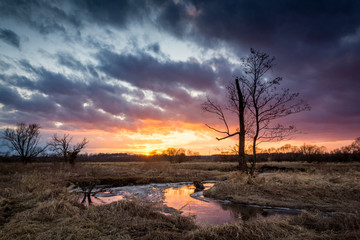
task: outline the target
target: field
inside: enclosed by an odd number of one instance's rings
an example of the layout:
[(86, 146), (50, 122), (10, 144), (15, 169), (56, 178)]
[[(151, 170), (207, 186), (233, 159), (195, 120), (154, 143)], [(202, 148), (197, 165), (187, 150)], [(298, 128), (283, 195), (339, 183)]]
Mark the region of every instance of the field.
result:
[[(187, 162), (179, 164), (172, 164), (165, 162), (143, 163), (78, 163), (73, 167), (63, 163), (34, 163), (25, 165), (17, 163), (1, 163), (0, 176), (0, 239), (360, 239), (360, 163), (355, 163), (308, 163), (272, 162), (259, 164), (256, 178), (251, 178), (236, 171), (236, 163), (210, 162)], [(221, 199), (227, 199), (233, 202), (307, 209), (301, 215), (294, 217), (286, 217), (280, 216), (239, 222), (218, 226), (198, 227), (191, 218), (184, 217), (177, 213), (166, 215), (159, 213), (154, 205), (140, 200), (116, 202), (108, 205), (85, 207), (79, 203), (79, 196), (69, 193), (70, 189), (77, 185), (106, 184), (117, 186), (155, 182), (199, 181), (200, 180), (222, 180), (214, 188), (205, 193), (208, 196)]]

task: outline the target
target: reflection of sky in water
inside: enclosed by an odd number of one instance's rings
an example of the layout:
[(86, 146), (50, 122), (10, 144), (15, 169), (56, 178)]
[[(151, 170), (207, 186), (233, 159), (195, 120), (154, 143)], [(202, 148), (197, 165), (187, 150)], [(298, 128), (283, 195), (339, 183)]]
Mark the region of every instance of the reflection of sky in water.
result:
[(196, 222), (201, 225), (217, 224), (221, 224), (225, 222), (232, 222), (242, 217), (237, 214), (233, 214), (231, 210), (225, 210), (219, 203), (215, 202), (207, 202), (196, 199), (191, 197), (190, 194), (194, 193), (195, 188), (192, 184), (191, 186), (184, 186), (180, 188), (169, 188), (164, 191), (164, 196), (165, 198), (164, 203), (169, 207), (181, 210), (183, 215), (187, 216), (196, 215)]
[[(195, 187), (189, 183), (168, 183), (164, 184), (152, 184), (136, 186), (128, 186), (113, 188), (98, 192), (95, 197), (91, 196), (92, 204), (97, 205), (108, 204), (119, 200), (130, 199), (134, 196), (146, 201), (155, 202), (163, 202), (167, 207), (180, 210), (184, 216), (195, 216), (196, 224), (203, 225), (222, 224), (228, 222), (233, 222), (239, 220), (248, 220), (254, 218), (265, 217), (277, 214), (294, 215), (300, 213), (300, 210), (243, 205), (227, 203), (223, 201), (218, 201), (208, 198), (204, 198), (202, 192), (195, 192)], [(205, 189), (211, 188), (215, 183), (204, 183)]]

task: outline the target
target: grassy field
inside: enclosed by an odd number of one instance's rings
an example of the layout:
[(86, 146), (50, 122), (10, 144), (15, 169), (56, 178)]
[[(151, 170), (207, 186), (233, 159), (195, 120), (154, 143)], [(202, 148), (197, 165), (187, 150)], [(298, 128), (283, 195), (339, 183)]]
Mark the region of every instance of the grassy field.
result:
[[(314, 212), (318, 211), (335, 212), (352, 212), (355, 210), (360, 210), (360, 166), (358, 163), (349, 165), (341, 164), (331, 164), (305, 165), (301, 168), (295, 164), (283, 163), (278, 166), (284, 165), (288, 170), (267, 173), (252, 179), (245, 175), (237, 173), (233, 173), (228, 181), (218, 183), (210, 190), (205, 192), (205, 196), (221, 199), (225, 199), (237, 203), (255, 204), (259, 205), (274, 206), (305, 209)], [(296, 169), (300, 169), (303, 171), (297, 171)], [(291, 172), (290, 169), (296, 170)]]
[[(0, 239), (207, 239), (360, 239), (360, 163), (347, 164), (271, 163), (258, 164), (258, 172), (265, 171), (271, 174), (250, 179), (236, 171), (236, 163), (202, 162), (171, 164), (164, 162), (154, 163), (78, 163), (74, 167), (61, 163), (34, 163), (26, 165), (15, 163), (2, 163), (0, 170)], [(224, 199), (229, 199), (234, 202), (294, 207), (308, 210), (297, 217), (273, 217), (216, 226), (202, 227), (196, 226), (193, 219), (176, 214), (164, 215), (156, 211), (156, 206), (140, 201), (121, 201), (107, 205), (85, 207), (79, 203), (78, 196), (68, 191), (76, 185), (97, 184), (109, 184), (114, 186), (160, 182), (194, 181), (197, 180), (225, 180), (216, 184), (214, 189), (207, 192), (208, 196)], [(325, 213), (321, 211), (334, 211), (331, 213)]]

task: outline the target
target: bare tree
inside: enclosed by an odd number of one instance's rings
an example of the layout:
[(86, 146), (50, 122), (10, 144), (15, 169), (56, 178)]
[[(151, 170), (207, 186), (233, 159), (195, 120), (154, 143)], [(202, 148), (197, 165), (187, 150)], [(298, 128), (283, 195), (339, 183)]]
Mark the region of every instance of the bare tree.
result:
[(6, 141), (10, 149), (17, 152), (21, 161), (25, 164), (32, 161), (36, 157), (46, 149), (46, 147), (39, 147), (40, 133), (40, 126), (37, 124), (31, 124), (27, 125), (24, 123), (18, 123), (16, 129), (8, 128), (5, 129), (2, 135), (2, 139)]
[(332, 152), (334, 153), (351, 154), (359, 154), (360, 152), (360, 137), (356, 138), (354, 142), (353, 142), (349, 145), (342, 147), (340, 149), (336, 149)]
[[(247, 166), (245, 156), (245, 144), (246, 126), (250, 123), (249, 118), (245, 118), (249, 95), (245, 92), (244, 87), (245, 87), (239, 80), (239, 78), (235, 78), (235, 84), (229, 84), (227, 87), (227, 94), (228, 106), (222, 106), (213, 101), (208, 97), (206, 102), (202, 103), (202, 110), (214, 114), (222, 123), (225, 129), (226, 130), (220, 130), (206, 124), (206, 126), (220, 134), (225, 136), (216, 139), (220, 141), (234, 136), (238, 136), (239, 141), (239, 145), (238, 152), (239, 157), (238, 164), (239, 162), (238, 168), (243, 171), (247, 173)], [(236, 116), (238, 121), (238, 126), (236, 130), (232, 132), (230, 130), (228, 119), (226, 118), (225, 111), (228, 111)]]
[(186, 150), (182, 148), (169, 148), (164, 151), (163, 150), (163, 155), (172, 163), (180, 163), (184, 161), (185, 161), (186, 156), (185, 151), (186, 153)]
[(273, 69), (275, 58), (265, 53), (251, 49), (248, 57), (242, 59), (243, 64), (244, 74), (239, 80), (245, 85), (250, 96), (250, 99), (248, 107), (254, 119), (253, 134), (252, 138), (253, 140), (253, 155), (250, 173), (252, 176), (255, 170), (256, 158), (256, 145), (265, 141), (280, 141), (294, 133), (296, 129), (294, 126), (286, 126), (279, 124), (274, 124), (274, 120), (282, 118), (292, 114), (298, 113), (305, 110), (310, 110), (310, 106), (301, 100), (298, 100), (299, 93), (291, 93), (289, 89), (280, 89), (278, 88), (282, 80), (282, 77), (271, 77), (268, 72)]
[(301, 153), (303, 155), (307, 155), (324, 154), (326, 152), (326, 148), (323, 146), (320, 147), (316, 145), (306, 144), (304, 143), (303, 145), (299, 147), (299, 153)]
[(67, 161), (71, 164), (74, 164), (77, 156), (80, 151), (87, 145), (88, 141), (85, 137), (81, 142), (80, 142), (72, 146), (71, 144), (72, 138), (69, 134), (65, 134), (61, 137), (58, 137), (55, 133), (52, 137), (52, 141), (47, 144), (49, 145), (51, 150), (62, 156), (63, 159), (66, 163)]
[(64, 134), (62, 138), (58, 137), (56, 133), (52, 136), (52, 140), (47, 144), (50, 146), (50, 150), (55, 152), (59, 155), (61, 155), (64, 161), (67, 162), (68, 158), (68, 154), (67, 153), (70, 149), (70, 143), (72, 140), (72, 136), (71, 138), (69, 134)]

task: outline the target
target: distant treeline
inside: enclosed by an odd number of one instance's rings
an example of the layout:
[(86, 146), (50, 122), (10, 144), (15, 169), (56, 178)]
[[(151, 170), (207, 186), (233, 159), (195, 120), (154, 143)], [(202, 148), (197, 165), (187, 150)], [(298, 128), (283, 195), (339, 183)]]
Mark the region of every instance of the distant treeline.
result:
[[(169, 156), (163, 155), (155, 155), (151, 156), (141, 155), (122, 153), (108, 153), (90, 154), (84, 153), (86, 154), (79, 154), (76, 161), (79, 162), (145, 162), (166, 161), (170, 161)], [(61, 156), (55, 155), (49, 155), (36, 157), (32, 162), (62, 162), (63, 160)], [(180, 162), (188, 161), (203, 160), (210, 160), (214, 158), (213, 156), (183, 156)], [(15, 162), (20, 161), (18, 156), (1, 155), (0, 158), (0, 162)]]
[[(330, 153), (317, 153), (313, 154), (293, 153), (262, 153), (258, 154), (257, 162), (280, 161), (295, 161), (318, 162), (349, 162), (360, 161), (360, 153), (351, 153), (334, 152)], [(146, 162), (169, 161), (168, 157), (163, 155), (146, 156), (142, 155), (132, 155), (124, 153), (112, 154), (102, 153), (100, 154), (82, 154), (78, 156), (77, 162)], [(202, 156), (185, 156), (180, 162), (203, 161), (213, 161), (234, 162), (238, 161), (238, 155), (220, 155)], [(47, 156), (38, 157), (32, 162), (62, 162), (62, 158), (55, 155), (51, 156)], [(0, 162), (15, 162), (20, 161), (17, 156), (0, 156)], [(245, 156), (250, 160), (251, 155)]]
[[(306, 144), (305, 143), (300, 147), (287, 144), (278, 148), (261, 149), (257, 149), (257, 152), (259, 152), (257, 160), (258, 162), (275, 161), (296, 161), (319, 162), (345, 162), (360, 161), (360, 137), (354, 140), (354, 142), (347, 146), (342, 147), (334, 150), (330, 152), (327, 152), (325, 147), (316, 145)], [(218, 156), (225, 161), (237, 161), (237, 156), (233, 153), (236, 152), (236, 147), (230, 149), (227, 153)], [(247, 155), (247, 158), (250, 158), (250, 155)], [(253, 148), (250, 145), (249, 149)]]
[[(333, 153), (313, 154), (291, 153), (260, 153), (258, 155), (257, 162), (266, 162), (275, 161), (280, 162), (285, 161), (294, 162), (299, 161), (299, 162), (303, 161), (310, 162), (351, 162), (360, 161), (360, 153)], [(227, 161), (238, 162), (237, 155), (218, 155), (214, 158), (216, 156), (212, 156), (212, 159), (219, 161)], [(246, 155), (247, 160), (250, 160), (251, 155)]]
[[(287, 144), (278, 148), (260, 149), (257, 160), (258, 162), (277, 161), (295, 161), (318, 162), (347, 162), (360, 161), (360, 136), (350, 145), (334, 150), (330, 152), (326, 152), (326, 148), (308, 144), (304, 144), (299, 147)], [(148, 156), (123, 153), (116, 153), (80, 154), (77, 159), (77, 162), (145, 162), (166, 161), (174, 163), (194, 161), (217, 161), (236, 162), (238, 161), (238, 157), (236, 153), (236, 146), (229, 151), (218, 155), (204, 156), (189, 151), (187, 152), (183, 149), (179, 148), (179, 149), (170, 148), (159, 154)], [(34, 162), (60, 162), (64, 160), (58, 154), (40, 156), (34, 159)], [(0, 162), (10, 162), (19, 161), (19, 157), (3, 154), (0, 158)], [(250, 160), (251, 155), (245, 156)]]

